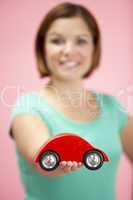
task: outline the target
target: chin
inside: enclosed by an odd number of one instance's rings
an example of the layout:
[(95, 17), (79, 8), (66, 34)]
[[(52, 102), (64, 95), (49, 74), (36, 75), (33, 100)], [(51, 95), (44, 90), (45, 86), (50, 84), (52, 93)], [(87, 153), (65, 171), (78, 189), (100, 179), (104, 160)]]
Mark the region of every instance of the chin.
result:
[(78, 76), (74, 75), (73, 76), (69, 75), (71, 76), (67, 75), (62, 76), (64, 75), (60, 76), (58, 76), (59, 79), (65, 81), (76, 81), (82, 79), (82, 76), (76, 75)]
[(82, 77), (83, 77), (86, 72), (87, 71), (72, 71), (74, 70), (68, 71), (63, 70), (60, 70), (56, 71), (55, 73), (55, 70), (53, 74), (54, 76), (55, 77), (60, 80), (67, 81), (74, 81), (77, 80), (75, 81), (83, 79)]

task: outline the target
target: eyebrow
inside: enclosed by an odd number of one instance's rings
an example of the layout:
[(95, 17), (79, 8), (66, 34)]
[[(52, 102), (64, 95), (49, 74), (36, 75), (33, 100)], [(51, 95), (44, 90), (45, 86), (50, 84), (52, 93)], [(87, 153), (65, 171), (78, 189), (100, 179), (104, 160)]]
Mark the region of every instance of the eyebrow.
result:
[[(78, 35), (74, 35), (78, 37), (83, 37), (88, 39), (89, 37), (90, 39), (90, 36), (86, 34), (76, 34)], [(54, 32), (50, 33), (49, 32), (49, 37), (57, 35), (55, 36), (62, 36), (62, 34)]]

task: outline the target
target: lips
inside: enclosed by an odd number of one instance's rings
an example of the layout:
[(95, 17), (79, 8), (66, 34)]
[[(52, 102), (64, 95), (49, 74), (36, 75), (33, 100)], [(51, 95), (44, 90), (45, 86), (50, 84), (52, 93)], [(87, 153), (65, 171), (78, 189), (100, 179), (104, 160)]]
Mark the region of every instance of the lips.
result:
[(64, 67), (62, 68), (66, 68), (71, 69), (77, 67), (79, 64), (79, 62), (72, 61), (68, 61), (66, 62), (60, 62), (60, 65)]

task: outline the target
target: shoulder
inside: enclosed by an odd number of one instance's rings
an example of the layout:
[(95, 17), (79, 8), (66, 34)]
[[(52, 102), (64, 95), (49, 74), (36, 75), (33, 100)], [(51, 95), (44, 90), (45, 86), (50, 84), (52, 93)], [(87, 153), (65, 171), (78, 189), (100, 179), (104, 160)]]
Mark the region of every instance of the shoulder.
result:
[(106, 107), (106, 108), (109, 112), (111, 114), (119, 117), (119, 119), (122, 118), (127, 118), (128, 114), (129, 116), (126, 106), (121, 101), (119, 98), (111, 94), (107, 93), (100, 92), (99, 94), (98, 92), (99, 96), (100, 103), (102, 107)]
[(105, 105), (109, 106), (114, 105), (117, 103), (118, 103), (118, 101), (115, 96), (114, 96), (111, 94), (104, 92), (98, 91), (94, 91), (94, 95), (95, 93), (97, 97), (102, 106)]
[(28, 92), (18, 95), (14, 104), (14, 106), (27, 106), (28, 107), (29, 106), (36, 105), (36, 104), (38, 100), (37, 93), (35, 91), (31, 91), (29, 92)]
[[(15, 123), (16, 119), (20, 119), (21, 122), (21, 119), (25, 117), (27, 121), (27, 117), (31, 117), (31, 116), (37, 119), (37, 118), (42, 119), (42, 117), (39, 111), (40, 111), (40, 102), (38, 96), (37, 96), (35, 91), (28, 91), (30, 92), (26, 92), (22, 94), (22, 93), (18, 95), (11, 108), (10, 113), (10, 125), (11, 127), (14, 121)], [(10, 131), (10, 135), (12, 136), (12, 134)], [(11, 129), (10, 130), (11, 132)]]
[(31, 92), (28, 92), (18, 95), (14, 103), (11, 108), (11, 119), (15, 118), (17, 114), (18, 115), (19, 113), (19, 115), (22, 114), (37, 114), (37, 111), (40, 105), (39, 99), (38, 98), (35, 92), (33, 91), (29, 91)]
[(133, 137), (133, 114), (132, 116), (130, 115), (129, 114), (128, 120), (122, 132), (121, 137), (122, 144), (124, 152), (128, 157), (131, 162), (133, 163), (133, 143), (132, 145)]
[(102, 92), (98, 92), (99, 99), (100, 99), (102, 103), (103, 100), (103, 104), (104, 103), (108, 106), (110, 106), (114, 108), (121, 109), (122, 111), (126, 111), (125, 107), (124, 106), (120, 100), (119, 98), (114, 95), (108, 93)]

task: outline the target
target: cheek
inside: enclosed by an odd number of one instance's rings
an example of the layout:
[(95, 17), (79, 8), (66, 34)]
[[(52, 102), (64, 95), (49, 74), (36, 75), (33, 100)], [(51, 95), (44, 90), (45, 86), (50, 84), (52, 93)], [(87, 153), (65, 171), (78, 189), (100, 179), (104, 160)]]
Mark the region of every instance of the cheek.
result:
[(46, 49), (45, 47), (47, 55), (51, 55), (59, 53), (61, 49), (62, 48), (54, 45), (46, 45)]
[(59, 62), (59, 57), (58, 53), (54, 53), (56, 52), (49, 54), (49, 60), (51, 63), (54, 62), (56, 63)]
[(93, 52), (93, 47), (85, 47), (83, 48), (79, 48), (79, 50), (78, 50), (81, 55), (85, 58), (87, 57), (90, 58), (92, 56)]
[(47, 62), (48, 63), (50, 63), (54, 60), (52, 59), (56, 60), (57, 58), (57, 52), (56, 48), (51, 47), (51, 45), (47, 45), (46, 47), (45, 45), (45, 55)]
[(55, 60), (57, 60), (57, 55), (56, 51), (53, 50), (55, 49), (53, 49), (49, 48), (51, 49), (46, 49), (46, 54), (45, 55), (47, 56), (45, 56), (48, 62), (50, 62), (54, 59)]
[(89, 51), (83, 51), (79, 53), (78, 57), (79, 61), (81, 61), (83, 63), (90, 63), (90, 62), (92, 59), (92, 53)]

